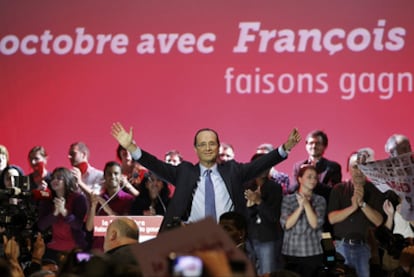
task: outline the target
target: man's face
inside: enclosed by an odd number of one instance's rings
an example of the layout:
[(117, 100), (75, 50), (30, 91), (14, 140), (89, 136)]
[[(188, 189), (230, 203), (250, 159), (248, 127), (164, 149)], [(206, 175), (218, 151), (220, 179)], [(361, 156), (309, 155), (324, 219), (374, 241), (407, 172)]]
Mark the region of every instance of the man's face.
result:
[(355, 154), (351, 156), (349, 162), (349, 170), (352, 181), (352, 183), (357, 184), (363, 185), (366, 181), (366, 177), (363, 173), (358, 167), (358, 156), (359, 155)]
[(401, 140), (403, 141), (397, 142), (395, 143), (394, 148), (393, 146), (390, 150), (390, 155), (391, 157), (395, 157), (399, 155), (412, 152), (410, 143), (406, 140)]
[(220, 146), (219, 151), (219, 159), (224, 162), (227, 161), (233, 160), (235, 155), (233, 149), (229, 147), (224, 147)]
[(117, 189), (120, 185), (121, 177), (122, 175), (120, 166), (114, 165), (105, 170), (104, 174), (105, 186), (108, 189)]
[(180, 157), (177, 155), (173, 154), (171, 155), (167, 155), (165, 158), (165, 162), (169, 164), (177, 166), (178, 165), (181, 163)]
[(219, 147), (215, 133), (211, 131), (202, 131), (197, 135), (196, 139), (196, 143), (195, 150), (201, 164), (208, 164), (215, 163), (216, 160), (218, 155), (219, 149)]
[(33, 169), (38, 163), (43, 162), (45, 165), (47, 162), (47, 161), (46, 157), (42, 156), (39, 150), (35, 152), (30, 154), (29, 160), (30, 164), (30, 165)]
[(315, 158), (321, 158), (323, 155), (326, 147), (323, 144), (322, 138), (319, 136), (317, 137), (310, 137), (306, 142), (306, 149), (308, 153), (309, 156)]
[(87, 161), (86, 157), (86, 153), (80, 151), (78, 146), (74, 146), (70, 148), (69, 152), (68, 157), (72, 166), (74, 166)]

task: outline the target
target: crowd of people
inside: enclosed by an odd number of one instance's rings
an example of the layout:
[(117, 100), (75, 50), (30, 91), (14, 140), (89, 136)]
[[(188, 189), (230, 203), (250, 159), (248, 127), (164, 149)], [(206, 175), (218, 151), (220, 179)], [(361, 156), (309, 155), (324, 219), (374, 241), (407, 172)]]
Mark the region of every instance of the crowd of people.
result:
[[(290, 179), (288, 174), (279, 171), (274, 167), (288, 158), (289, 153), (302, 140), (299, 131), (294, 128), (285, 142), (276, 147), (268, 143), (263, 143), (253, 150), (251, 161), (244, 163), (235, 160), (236, 151), (231, 144), (222, 142), (215, 131), (207, 128), (198, 130), (194, 138), (194, 148), (198, 158), (198, 164), (187, 162), (176, 149), (168, 151), (161, 160), (138, 146), (135, 142), (132, 129), (126, 130), (119, 122), (112, 125), (112, 135), (117, 143), (116, 153), (118, 161), (108, 161), (102, 171), (89, 164), (89, 147), (81, 141), (69, 145), (68, 155), (71, 167), (47, 168), (48, 154), (43, 146), (35, 146), (29, 150), (28, 159), (32, 171), (26, 175), (18, 165), (12, 164), (7, 147), (0, 145), (0, 231), (3, 236), (0, 270), (6, 276), (63, 276), (70, 273), (79, 276), (142, 276), (139, 263), (131, 253), (130, 245), (139, 243), (139, 229), (134, 221), (125, 217), (118, 217), (108, 226), (105, 237), (94, 237), (94, 220), (96, 216), (163, 215), (160, 233), (194, 223), (211, 216), (229, 235), (236, 245), (250, 260), (258, 276), (331, 276), (375, 276), (412, 276), (414, 269), (414, 222), (404, 219), (400, 212), (401, 202), (400, 196), (392, 190), (382, 193), (363, 173), (357, 165), (375, 160), (372, 152), (368, 147), (350, 153), (347, 164), (350, 180), (343, 180), (341, 164), (324, 157), (329, 137), (321, 130), (312, 131), (305, 138), (307, 158), (293, 163), (293, 173)], [(408, 138), (402, 135), (392, 135), (386, 143), (385, 150), (392, 157), (412, 152)], [(334, 266), (327, 262), (326, 250), (321, 242), (323, 234), (329, 233), (335, 251)], [(385, 235), (402, 243), (401, 251), (394, 251), (378, 236)], [(341, 264), (343, 272), (334, 272)]]

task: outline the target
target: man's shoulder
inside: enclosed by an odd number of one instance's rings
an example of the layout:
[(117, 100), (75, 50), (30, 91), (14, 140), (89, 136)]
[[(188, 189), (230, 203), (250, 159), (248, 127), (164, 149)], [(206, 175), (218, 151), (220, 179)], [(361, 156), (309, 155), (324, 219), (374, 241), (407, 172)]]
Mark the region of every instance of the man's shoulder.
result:
[(328, 159), (327, 159), (323, 157), (321, 160), (324, 160), (329, 167), (334, 168), (339, 168), (340, 170), (341, 166), (338, 162)]
[(332, 189), (332, 191), (341, 191), (341, 192), (348, 189), (351, 189), (352, 185), (350, 182), (339, 182), (341, 183), (337, 183)]
[(118, 261), (121, 261), (126, 264), (138, 264), (138, 262), (135, 257), (133, 253), (133, 248), (135, 244), (126, 244), (117, 247), (105, 253), (108, 256)]
[(187, 167), (196, 167), (194, 166), (198, 165), (198, 163), (196, 164), (194, 164), (188, 161), (184, 160), (178, 165), (176, 166), (179, 167), (184, 167), (182, 166)]
[(86, 172), (87, 177), (91, 179), (102, 178), (103, 178), (103, 171), (96, 168), (91, 165), (89, 165)]
[(295, 168), (299, 169), (302, 165), (307, 164), (307, 160), (308, 161), (306, 158), (305, 160), (301, 160), (294, 163), (294, 168)]
[(375, 184), (369, 181), (367, 181), (364, 186), (364, 189), (371, 192), (372, 193), (376, 195), (377, 195), (385, 197), (384, 195), (385, 194), (381, 192)]
[(198, 163), (196, 164), (194, 164), (188, 161), (183, 161), (178, 165), (172, 167), (176, 167), (177, 173), (181, 171), (182, 172), (188, 172), (199, 171), (199, 167), (200, 168)]
[(226, 170), (232, 168), (238, 167), (241, 163), (240, 163), (235, 160), (228, 160), (230, 161), (221, 162), (217, 163), (217, 169), (220, 170), (224, 170), (222, 169)]
[(124, 200), (131, 201), (135, 199), (135, 197), (129, 193), (124, 191), (124, 190), (121, 189), (118, 193), (118, 198)]
[(93, 166), (89, 164), (87, 171), (88, 172), (99, 173), (103, 174), (103, 171), (99, 169), (98, 169)]
[(282, 192), (282, 189), (281, 184), (272, 179), (267, 179), (263, 186), (266, 190), (271, 190), (277, 192)]

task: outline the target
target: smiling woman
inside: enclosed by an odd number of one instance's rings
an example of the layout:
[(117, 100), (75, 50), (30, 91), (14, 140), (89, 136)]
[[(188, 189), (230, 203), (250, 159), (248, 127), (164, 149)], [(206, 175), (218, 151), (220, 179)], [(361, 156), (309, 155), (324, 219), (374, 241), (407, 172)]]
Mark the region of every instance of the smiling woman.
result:
[(322, 229), (324, 221), (326, 209), (326, 201), (322, 196), (312, 193), (318, 181), (317, 172), (315, 166), (308, 165), (301, 168), (298, 173), (299, 191), (294, 194), (287, 195), (282, 201), (281, 215), (280, 220), (282, 227), (285, 231), (283, 241), (282, 254), (285, 255), (286, 263), (286, 268), (306, 277), (314, 276), (323, 265), (323, 251), (320, 242), (322, 235)]
[(60, 256), (64, 251), (68, 251), (76, 247), (85, 249), (87, 245), (84, 228), (84, 221), (87, 209), (87, 201), (85, 195), (76, 192), (76, 180), (69, 169), (62, 167), (55, 169), (52, 174), (51, 184), (53, 199), (47, 199), (40, 202), (39, 209), (39, 217), (38, 226), (41, 231), (52, 230), (52, 237), (51, 241), (47, 243), (46, 252), (44, 258), (48, 258), (58, 261)]

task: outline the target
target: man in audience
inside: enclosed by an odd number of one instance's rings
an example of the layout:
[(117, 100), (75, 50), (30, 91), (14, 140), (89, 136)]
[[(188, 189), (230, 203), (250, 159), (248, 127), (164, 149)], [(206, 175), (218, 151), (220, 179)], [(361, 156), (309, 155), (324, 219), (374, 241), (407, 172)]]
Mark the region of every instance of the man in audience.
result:
[(358, 167), (360, 155), (358, 152), (353, 152), (348, 159), (348, 168), (350, 173), (351, 179), (346, 182), (338, 184), (332, 189), (328, 209), (328, 217), (329, 221), (333, 226), (336, 251), (345, 258), (345, 264), (355, 269), (358, 277), (368, 277), (370, 274), (370, 262), (371, 253), (370, 246), (367, 242), (370, 228), (378, 227), (383, 221), (382, 204), (384, 201), (384, 197), (380, 191), (370, 182)]
[[(90, 197), (89, 209), (86, 222), (86, 227), (87, 231), (92, 232), (94, 228), (94, 221), (95, 215), (126, 215), (130, 214), (132, 204), (134, 200), (134, 196), (124, 191), (123, 187), (131, 188), (132, 186), (121, 173), (121, 168), (120, 164), (114, 161), (106, 163), (104, 170), (104, 179), (103, 190), (99, 195), (91, 194)], [(93, 248), (101, 248), (103, 242), (98, 237), (94, 238)]]
[[(50, 172), (46, 169), (48, 157), (46, 150), (43, 146), (35, 146), (29, 150), (28, 159), (31, 168), (33, 171), (29, 174), (30, 186), (31, 190), (37, 190), (45, 193), (44, 194), (36, 193), (36, 197), (39, 194), (42, 196), (44, 195), (47, 198), (51, 193), (49, 186), (51, 181), (51, 176)], [(40, 199), (44, 197), (39, 197)]]
[(174, 150), (174, 149), (165, 153), (164, 159), (166, 163), (168, 163), (176, 166), (180, 164), (183, 160), (183, 158), (181, 154), (178, 150)]
[(230, 144), (222, 142), (220, 145), (219, 150), (219, 162), (224, 162), (232, 160), (235, 158), (235, 154), (233, 146)]
[(104, 252), (116, 266), (117, 264), (119, 268), (123, 272), (128, 273), (135, 272), (140, 274), (134, 276), (141, 276), (142, 274), (140, 270), (139, 264), (131, 248), (135, 245), (139, 243), (139, 229), (137, 225), (134, 220), (125, 217), (121, 217), (113, 220), (109, 225), (106, 232), (104, 240)]
[(395, 157), (399, 155), (412, 152), (412, 150), (411, 145), (409, 140), (405, 135), (399, 134), (393, 134), (393, 135), (389, 137), (385, 145), (385, 152), (389, 154), (390, 157)]
[[(342, 175), (341, 168), (340, 164), (334, 161), (329, 160), (324, 157), (325, 151), (328, 146), (328, 139), (327, 134), (320, 130), (316, 130), (309, 133), (306, 138), (306, 150), (308, 154), (308, 159), (298, 162), (294, 165), (293, 176), (293, 180), (297, 180), (297, 174), (299, 170), (303, 164), (310, 164), (316, 167), (319, 179), (319, 184), (325, 187), (330, 188), (334, 187), (335, 184), (340, 183), (342, 179)], [(297, 188), (297, 184), (294, 184), (295, 188)], [(317, 189), (313, 192), (317, 193)], [(329, 192), (328, 195), (329, 198)]]
[(124, 248), (125, 249), (129, 248), (127, 246), (139, 243), (139, 229), (135, 221), (129, 218), (125, 217), (120, 217), (113, 220), (109, 225), (106, 232), (104, 240), (104, 252), (109, 255), (113, 255), (124, 252)]
[[(183, 158), (181, 154), (178, 150), (171, 150), (167, 152), (166, 153), (164, 156), (164, 161), (169, 164), (176, 166), (180, 164), (183, 160)], [(175, 186), (171, 185), (173, 184), (168, 183), (168, 187), (170, 192), (169, 197), (171, 199), (174, 194), (175, 190)]]
[(103, 179), (103, 172), (95, 168), (88, 162), (90, 155), (89, 149), (85, 143), (81, 142), (76, 142), (70, 145), (68, 157), (72, 166), (73, 166), (72, 171), (73, 175), (76, 177), (78, 184), (82, 191), (88, 195), (93, 192), (99, 194), (101, 190), (101, 183)]

